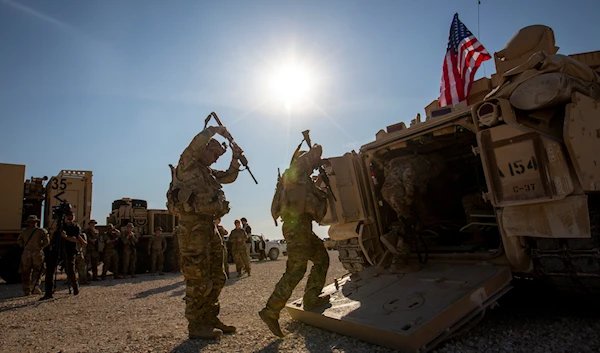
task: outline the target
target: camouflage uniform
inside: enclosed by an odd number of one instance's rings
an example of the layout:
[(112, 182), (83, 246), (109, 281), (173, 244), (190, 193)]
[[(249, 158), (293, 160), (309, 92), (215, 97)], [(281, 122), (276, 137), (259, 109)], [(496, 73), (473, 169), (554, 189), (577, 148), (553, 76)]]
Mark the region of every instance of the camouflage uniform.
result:
[(103, 255), (103, 268), (101, 278), (105, 280), (107, 272), (109, 269), (113, 274), (115, 279), (121, 278), (118, 274), (118, 268), (119, 258), (117, 246), (120, 235), (120, 231), (116, 229), (111, 233), (110, 229), (104, 233), (104, 239), (105, 245)]
[[(224, 246), (223, 249), (224, 252), (223, 256), (223, 260), (224, 268), (227, 278), (231, 277), (230, 276), (229, 270), (228, 253), (227, 246)], [(223, 226), (219, 225), (217, 225), (217, 230), (218, 230), (221, 237), (221, 238), (225, 238), (223, 237), (228, 234), (228, 232)]]
[(21, 266), (22, 286), (25, 295), (29, 295), (32, 291), (40, 295), (42, 290), (38, 287), (41, 281), (41, 275), (44, 270), (44, 255), (43, 250), (49, 243), (49, 237), (46, 230), (36, 226), (32, 226), (22, 231), (17, 240), (20, 247), (24, 248), (21, 260)]
[[(329, 265), (329, 257), (322, 240), (316, 236), (312, 229), (313, 220), (319, 222), (326, 215), (328, 194), (320, 189), (310, 177), (314, 169), (321, 165), (322, 146), (315, 145), (306, 153), (297, 156), (298, 151), (290, 166), (282, 176), (282, 192), (276, 192), (273, 202), (272, 211), (275, 215), (280, 214), (283, 221), (282, 231), (287, 244), (288, 259), (285, 272), (277, 284), (265, 307), (259, 314), (274, 334), (282, 336), (278, 323), (279, 314), (290, 297), (294, 289), (303, 278), (307, 269), (307, 263), (310, 259), (313, 264), (307, 283), (303, 299), (305, 310), (328, 301), (329, 297), (319, 298), (324, 285)], [(276, 328), (271, 327), (276, 323)]]
[[(75, 265), (78, 275), (78, 279), (80, 284), (88, 284), (87, 275), (87, 267), (85, 255), (86, 250), (86, 246), (78, 238), (76, 245), (77, 254), (75, 258)], [(82, 232), (81, 235), (82, 238), (87, 241), (86, 234)]]
[[(138, 236), (132, 230), (129, 234), (127, 229), (125, 232), (121, 234), (121, 239), (124, 245), (123, 250), (123, 256), (122, 271), (124, 275), (131, 275), (132, 279), (136, 277), (135, 274), (137, 258), (137, 251), (136, 247), (138, 242)], [(127, 228), (133, 228), (131, 223)]]
[(213, 330), (227, 328), (218, 318), (220, 307), (218, 298), (226, 280), (224, 268), (224, 249), (223, 240), (213, 221), (229, 212), (229, 205), (221, 188), (221, 184), (235, 182), (239, 172), (239, 163), (233, 159), (227, 171), (215, 171), (200, 161), (209, 144), (219, 143), (211, 137), (220, 129), (216, 127), (209, 127), (194, 137), (190, 144), (182, 153), (177, 167), (172, 169), (172, 181), (167, 196), (167, 206), (170, 212), (180, 216), (180, 224), (183, 231), (178, 233), (178, 238), (180, 247), (182, 272), (186, 281), (186, 306), (185, 315), (188, 321), (189, 338), (215, 338), (219, 333)]
[(408, 250), (406, 235), (409, 231), (408, 227), (415, 222), (413, 208), (421, 201), (420, 197), (426, 193), (427, 189), (427, 185), (432, 178), (438, 175), (441, 170), (443, 165), (443, 161), (439, 156), (433, 155), (424, 156), (418, 155), (409, 155), (395, 158), (389, 161), (385, 168), (385, 180), (381, 190), (382, 195), (384, 199), (392, 208), (397, 213), (401, 226), (399, 237), (393, 239), (396, 244), (387, 245), (396, 248), (397, 254), (407, 255)]
[(236, 266), (236, 270), (239, 278), (245, 270), (250, 276), (251, 271), (250, 262), (245, 241), (248, 237), (245, 231), (241, 228), (232, 230), (228, 241), (231, 242), (232, 254)]
[(167, 248), (167, 244), (165, 236), (161, 234), (161, 235), (153, 235), (149, 241), (148, 248), (148, 252), (151, 256), (151, 273), (154, 274), (158, 268), (158, 270), (161, 275), (163, 274), (164, 252)]
[(180, 272), (181, 270), (180, 252), (179, 241), (179, 233), (183, 231), (181, 227), (177, 226), (173, 232), (173, 240), (172, 255), (171, 255), (173, 260), (172, 262), (174, 265), (173, 271), (176, 272)]
[[(84, 232), (86, 235), (88, 243), (86, 249), (86, 256), (88, 268), (88, 272), (91, 268), (92, 276), (92, 280), (97, 280), (98, 268), (99, 259), (100, 259), (99, 247), (98, 243), (100, 239), (99, 235), (99, 231), (96, 229), (87, 228)], [(91, 240), (95, 240), (94, 244)]]

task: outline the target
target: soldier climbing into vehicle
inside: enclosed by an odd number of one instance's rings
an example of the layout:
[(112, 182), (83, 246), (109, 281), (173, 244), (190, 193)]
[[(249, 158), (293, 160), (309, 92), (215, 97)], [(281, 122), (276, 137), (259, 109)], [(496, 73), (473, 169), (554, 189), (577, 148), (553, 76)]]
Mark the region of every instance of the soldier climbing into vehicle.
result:
[(443, 169), (444, 161), (439, 155), (431, 154), (426, 156), (420, 155), (410, 155), (393, 158), (384, 167), (385, 181), (380, 192), (384, 199), (396, 213), (400, 223), (380, 238), (382, 242), (393, 256), (391, 271), (396, 272), (415, 271), (418, 267), (408, 265), (408, 257), (410, 249), (410, 244), (414, 239), (419, 214), (424, 206), (422, 197), (426, 194), (428, 184), (432, 179), (440, 174)]

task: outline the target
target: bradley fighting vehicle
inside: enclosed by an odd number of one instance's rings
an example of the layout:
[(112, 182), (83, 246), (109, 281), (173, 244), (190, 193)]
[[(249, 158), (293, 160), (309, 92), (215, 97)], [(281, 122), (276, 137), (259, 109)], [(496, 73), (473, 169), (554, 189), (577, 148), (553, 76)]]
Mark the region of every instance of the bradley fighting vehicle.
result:
[[(565, 56), (557, 54), (553, 31), (549, 27), (537, 25), (521, 29), (494, 58), (497, 74), (474, 82), (466, 104), (438, 108), (437, 100), (425, 108), (426, 118), (422, 122), (419, 116), (407, 127), (402, 122), (379, 131), (374, 141), (340, 157), (329, 158), (327, 170), (337, 201), (330, 199), (330, 208), (321, 225), (330, 225), (329, 236), (338, 242), (340, 260), (350, 273), (323, 290), (332, 297), (330, 307), (304, 312), (300, 299), (286, 306), (294, 319), (364, 340), (404, 351), (428, 351), (460, 329), (469, 327), (519, 279), (541, 282), (557, 287), (593, 292), (600, 290), (600, 77), (600, 51)], [(418, 271), (398, 273), (389, 270), (390, 256), (380, 239), (398, 223), (398, 216), (383, 198), (381, 191), (385, 179), (383, 166), (394, 157), (418, 155), (428, 158), (435, 154), (443, 161), (442, 172), (431, 180), (414, 213), (417, 221), (411, 238), (409, 263), (422, 264)]]
[(27, 226), (26, 220), (29, 215), (35, 215), (42, 220), (41, 227), (49, 229), (54, 225), (53, 209), (61, 204), (61, 200), (68, 201), (75, 216), (75, 221), (83, 226), (89, 221), (91, 213), (92, 195), (92, 171), (63, 170), (55, 177), (35, 177), (25, 180), (25, 165), (21, 165), (0, 163), (0, 225), (0, 276), (8, 283), (19, 283), (21, 279), (19, 272), (19, 268), (22, 250), (17, 244), (17, 238), (22, 229)]

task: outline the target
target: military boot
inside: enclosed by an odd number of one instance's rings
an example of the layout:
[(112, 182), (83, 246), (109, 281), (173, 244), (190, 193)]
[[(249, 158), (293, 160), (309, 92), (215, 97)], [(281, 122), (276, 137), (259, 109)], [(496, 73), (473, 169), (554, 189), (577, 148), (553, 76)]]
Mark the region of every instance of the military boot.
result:
[(394, 230), (393, 230), (389, 232), (380, 237), (381, 242), (382, 242), (391, 253), (396, 255), (400, 253), (397, 250), (398, 236), (396, 231)]
[(224, 332), (219, 329), (214, 328), (210, 327), (200, 327), (202, 328), (191, 330), (190, 329), (189, 338), (191, 340), (219, 340), (223, 333)]
[(226, 325), (219, 320), (218, 318), (216, 323), (215, 328), (220, 330), (225, 334), (229, 334), (234, 333), (236, 332), (236, 328), (237, 327), (233, 326)]
[(325, 304), (328, 304), (330, 300), (330, 295), (326, 295), (322, 297), (317, 297), (317, 299), (308, 301), (304, 301), (303, 306), (303, 307), (305, 311), (309, 311), (321, 306)]
[(273, 334), (279, 337), (284, 337), (283, 333), (278, 322), (279, 314), (266, 308), (264, 308), (258, 313), (263, 322), (265, 322), (268, 327)]

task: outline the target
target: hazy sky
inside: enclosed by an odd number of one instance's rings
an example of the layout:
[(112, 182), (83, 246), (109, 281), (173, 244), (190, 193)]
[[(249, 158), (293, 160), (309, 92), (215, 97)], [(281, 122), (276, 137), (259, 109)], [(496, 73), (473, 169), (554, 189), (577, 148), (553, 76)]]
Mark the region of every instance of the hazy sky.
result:
[[(26, 176), (53, 176), (63, 169), (93, 171), (93, 217), (104, 225), (113, 200), (128, 197), (148, 200), (149, 208), (164, 209), (170, 177), (169, 163), (176, 165), (182, 151), (203, 127), (204, 117), (215, 110), (248, 157), (258, 185), (243, 171), (235, 183), (223, 186), (232, 209), (222, 222), (229, 229), (235, 218), (247, 217), (256, 235), (262, 233), (271, 239), (281, 238), (281, 227), (275, 228), (269, 212), (279, 167), (284, 171), (304, 129), (310, 129), (312, 140), (323, 145), (324, 156), (339, 156), (374, 139), (376, 131), (399, 121), (409, 122), (439, 95), (440, 75), (452, 18), (455, 12), (491, 53), (498, 51), (522, 27), (539, 23), (553, 27), (559, 52), (567, 54), (600, 50), (599, 25), (600, 1), (579, 0), (565, 1), (481, 1), (479, 20), (477, 1), (382, 1), (141, 1), (0, 1), (0, 127), (0, 162), (26, 165)], [(305, 96), (286, 105), (281, 88), (271, 89), (272, 77), (288, 66), (301, 69)], [(478, 72), (476, 78), (496, 72), (491, 59)], [(229, 152), (216, 166), (226, 168), (230, 160)], [(328, 229), (317, 227), (316, 232), (324, 238)]]

